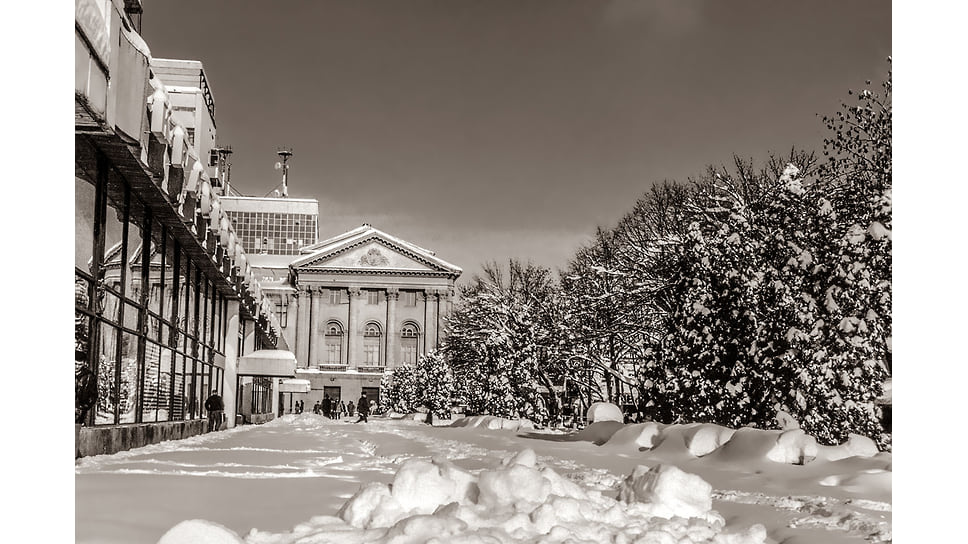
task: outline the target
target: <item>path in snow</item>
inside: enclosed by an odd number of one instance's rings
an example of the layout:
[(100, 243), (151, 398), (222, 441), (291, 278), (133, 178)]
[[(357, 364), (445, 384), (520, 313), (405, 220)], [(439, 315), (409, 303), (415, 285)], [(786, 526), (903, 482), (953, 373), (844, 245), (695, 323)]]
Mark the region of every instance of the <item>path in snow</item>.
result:
[(493, 466), (503, 457), (527, 447), (538, 453), (538, 461), (586, 488), (611, 493), (636, 465), (675, 461), (685, 471), (698, 474), (714, 485), (714, 507), (732, 524), (764, 523), (772, 540), (792, 542), (860, 542), (890, 539), (890, 497), (869, 493), (863, 496), (818, 482), (825, 477), (848, 481), (838, 470), (850, 475), (867, 466), (847, 459), (821, 475), (816, 468), (784, 466), (761, 468), (715, 466), (698, 459), (661, 459), (644, 452), (603, 447), (586, 442), (567, 442), (526, 438), (509, 431), (490, 431), (478, 428), (432, 427), (414, 422), (373, 419), (366, 425), (334, 421), (310, 414), (286, 416), (263, 425), (243, 427), (150, 446), (121, 453), (80, 459), (75, 467), (76, 542), (154, 543), (169, 529), (182, 520), (200, 518), (220, 523), (244, 536), (252, 529), (282, 533), (318, 515), (332, 516), (365, 482), (388, 482), (406, 459), (443, 457), (470, 471)]

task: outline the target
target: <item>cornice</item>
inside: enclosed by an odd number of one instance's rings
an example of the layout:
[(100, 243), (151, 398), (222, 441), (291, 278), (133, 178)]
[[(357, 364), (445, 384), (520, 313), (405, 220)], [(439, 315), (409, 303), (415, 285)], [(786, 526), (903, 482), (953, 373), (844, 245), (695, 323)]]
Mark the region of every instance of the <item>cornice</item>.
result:
[[(424, 273), (431, 272), (452, 275), (456, 278), (459, 274), (443, 269), (440, 265), (429, 260), (417, 253), (405, 247), (398, 245), (386, 240), (377, 234), (372, 234), (336, 250), (331, 251), (320, 255), (310, 263), (297, 266), (293, 266), (293, 268), (300, 271), (305, 270), (317, 270), (321, 267), (314, 267), (312, 263), (317, 263), (323, 260), (335, 257), (362, 246), (374, 240), (388, 249), (398, 252), (433, 269), (432, 271), (423, 271)], [(362, 273), (370, 273), (385, 270), (377, 268), (362, 269)], [(354, 269), (339, 269), (342, 270), (356, 270)], [(391, 273), (397, 273), (392, 270)]]

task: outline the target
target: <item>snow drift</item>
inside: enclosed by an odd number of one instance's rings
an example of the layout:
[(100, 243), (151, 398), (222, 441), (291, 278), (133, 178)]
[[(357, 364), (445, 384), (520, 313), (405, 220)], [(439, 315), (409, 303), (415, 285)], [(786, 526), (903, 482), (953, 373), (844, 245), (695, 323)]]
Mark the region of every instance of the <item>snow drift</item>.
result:
[(403, 544), (456, 542), (471, 544), (539, 542), (544, 543), (618, 542), (741, 543), (755, 544), (767, 542), (764, 526), (728, 527), (723, 517), (712, 509), (711, 486), (700, 477), (669, 465), (639, 466), (626, 479), (615, 498), (585, 489), (538, 462), (534, 450), (526, 449), (505, 458), (495, 467), (472, 473), (444, 459), (411, 459), (402, 464), (391, 484), (370, 482), (358, 490), (334, 516), (319, 516), (282, 535), (253, 530), (244, 540), (227, 528), (200, 519), (181, 522), (164, 535), (158, 544), (212, 543), (217, 544), (304, 544), (373, 542)]
[(510, 430), (514, 431), (530, 429), (534, 429), (534, 423), (527, 419), (508, 419), (501, 417), (486, 415), (474, 416), (464, 417), (456, 420), (449, 425), (452, 427), (478, 427), (490, 430)]

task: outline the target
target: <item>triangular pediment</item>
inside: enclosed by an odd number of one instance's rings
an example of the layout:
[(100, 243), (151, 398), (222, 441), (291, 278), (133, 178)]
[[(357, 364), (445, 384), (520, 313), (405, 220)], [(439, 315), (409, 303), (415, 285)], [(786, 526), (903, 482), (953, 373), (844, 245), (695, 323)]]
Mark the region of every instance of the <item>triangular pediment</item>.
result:
[(439, 269), (431, 267), (427, 262), (422, 262), (411, 256), (406, 255), (397, 248), (392, 247), (384, 241), (377, 239), (371, 239), (358, 246), (349, 248), (343, 251), (322, 258), (313, 263), (311, 267), (350, 269), (382, 269), (432, 271), (438, 271)]
[(455, 277), (461, 275), (462, 269), (435, 256), (433, 252), (388, 234), (369, 225), (364, 226), (303, 249), (306, 254), (293, 261), (290, 265), (297, 270), (320, 270), (345, 271), (353, 273), (395, 273), (445, 275)]

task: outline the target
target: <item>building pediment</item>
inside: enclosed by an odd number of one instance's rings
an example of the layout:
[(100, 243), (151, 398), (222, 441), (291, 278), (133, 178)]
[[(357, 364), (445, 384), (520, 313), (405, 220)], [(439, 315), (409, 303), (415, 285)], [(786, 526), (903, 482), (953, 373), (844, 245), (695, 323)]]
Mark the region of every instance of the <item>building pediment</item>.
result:
[(312, 252), (292, 262), (292, 267), (297, 270), (338, 271), (343, 272), (368, 273), (443, 274), (457, 276), (461, 273), (461, 269), (436, 257), (433, 253), (369, 227), (361, 232), (358, 228), (355, 236), (340, 236), (312, 247)]

